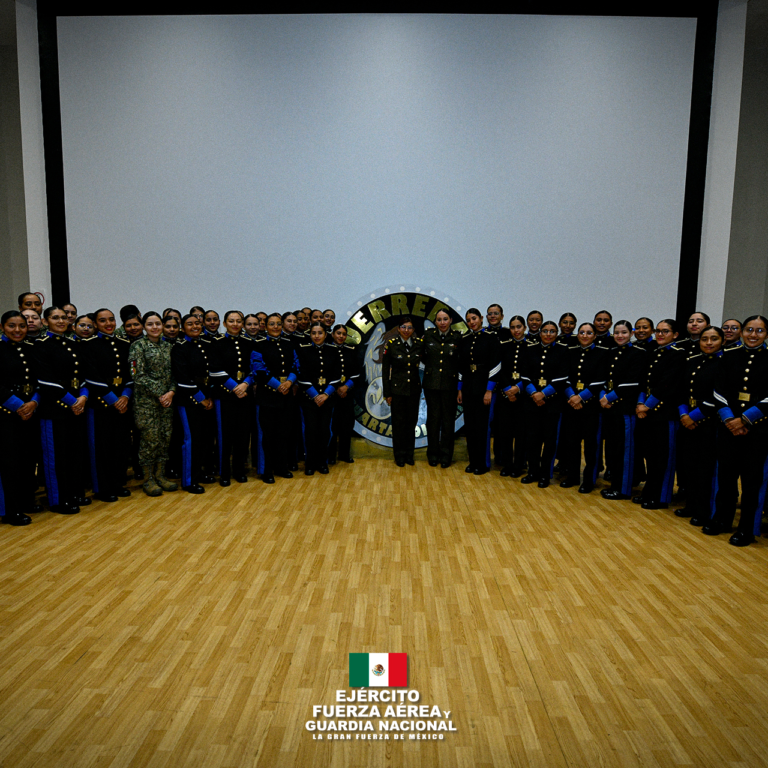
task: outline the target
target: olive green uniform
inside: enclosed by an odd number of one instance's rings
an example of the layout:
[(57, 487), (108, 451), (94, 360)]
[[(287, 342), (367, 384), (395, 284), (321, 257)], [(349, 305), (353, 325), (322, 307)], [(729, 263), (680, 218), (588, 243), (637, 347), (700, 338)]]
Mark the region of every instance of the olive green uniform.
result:
[(173, 409), (162, 407), (158, 398), (170, 391), (176, 391), (176, 384), (171, 375), (171, 353), (172, 345), (163, 339), (156, 344), (144, 336), (132, 345), (129, 354), (129, 358), (135, 386), (133, 406), (135, 422), (141, 434), (139, 449), (139, 463), (143, 468), (168, 459), (173, 419)]
[(413, 463), (414, 457), (415, 437), (421, 393), (421, 383), (419, 373), (419, 368), (423, 347), (423, 340), (412, 335), (408, 344), (398, 335), (387, 342), (384, 350), (382, 375), (383, 383), (383, 394), (385, 398), (391, 397), (391, 418), (393, 451), (395, 460), (398, 464)]

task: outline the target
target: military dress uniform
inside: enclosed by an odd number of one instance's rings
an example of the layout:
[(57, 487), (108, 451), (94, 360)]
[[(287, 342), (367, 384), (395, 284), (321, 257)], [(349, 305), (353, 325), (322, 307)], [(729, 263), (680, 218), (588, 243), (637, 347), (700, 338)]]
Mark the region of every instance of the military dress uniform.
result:
[(491, 467), (490, 437), (490, 426), (495, 404), (493, 395), (490, 406), (485, 405), (484, 398), (486, 392), (494, 393), (501, 370), (499, 340), (497, 335), (482, 330), (476, 331), (467, 331), (462, 337), (459, 344), (459, 378), (458, 387), (462, 394), (462, 401), (469, 458), (469, 464), (465, 471), (484, 475)]
[[(212, 381), (216, 384), (214, 404), (218, 429), (218, 464), (221, 485), (228, 485), (232, 476), (239, 482), (246, 482), (246, 462), (248, 455), (252, 415), (255, 407), (252, 394), (254, 378), (250, 368), (250, 358), (255, 343), (240, 336), (232, 336), (227, 333), (219, 337), (211, 346), (213, 357)], [(247, 395), (240, 399), (232, 392), (241, 383), (247, 383)]]
[(213, 482), (214, 478), (205, 474), (204, 467), (213, 449), (210, 444), (209, 415), (202, 404), (207, 399), (211, 399), (213, 392), (213, 383), (210, 378), (210, 342), (202, 342), (199, 337), (193, 339), (186, 335), (173, 346), (171, 353), (172, 376), (178, 386), (174, 400), (183, 429), (182, 458), (182, 486), (191, 493), (204, 493), (200, 483)]
[(26, 525), (32, 520), (25, 514), (34, 510), (35, 472), (39, 440), (39, 425), (36, 413), (25, 422), (16, 411), (28, 402), (39, 403), (38, 386), (33, 357), (33, 344), (25, 341), (13, 342), (3, 333), (0, 339), (0, 462), (0, 516), (4, 522), (14, 525)]
[(690, 430), (681, 425), (678, 431), (677, 460), (678, 486), (687, 488), (687, 502), (684, 509), (677, 510), (675, 514), (680, 517), (693, 517), (696, 525), (703, 525), (713, 514), (717, 472), (717, 450), (718, 422), (714, 397), (714, 388), (723, 355), (722, 351), (715, 354), (700, 353), (689, 358), (686, 362), (681, 393), (682, 401), (678, 407), (679, 418), (688, 415), (696, 424), (696, 429)]
[(337, 459), (349, 463), (353, 463), (351, 452), (351, 440), (354, 429), (355, 417), (355, 401), (352, 392), (353, 388), (358, 385), (361, 373), (355, 347), (349, 344), (339, 345), (341, 370), (338, 389), (346, 386), (347, 394), (343, 397), (339, 396), (333, 399), (332, 432), (328, 452), (329, 463), (334, 463)]
[[(725, 352), (715, 383), (714, 395), (719, 417), (723, 424), (718, 431), (718, 486), (715, 502), (715, 514), (704, 532), (714, 534), (730, 530), (735, 516), (738, 484), (741, 479), (741, 512), (737, 530), (730, 542), (739, 546), (751, 543), (754, 536), (759, 534), (768, 480), (768, 348), (763, 344), (755, 348), (745, 346), (732, 348)], [(748, 430), (746, 435), (735, 436), (723, 425), (732, 418), (740, 418)]]
[(79, 506), (85, 502), (84, 493), (86, 481), (81, 452), (86, 444), (85, 433), (85, 418), (83, 414), (76, 415), (71, 409), (79, 397), (89, 398), (89, 391), (86, 381), (88, 371), (83, 342), (76, 342), (50, 332), (35, 342), (33, 347), (38, 375), (40, 398), (39, 413), (45, 482), (49, 505), (52, 510), (64, 514), (79, 513)]
[(639, 394), (645, 383), (648, 353), (629, 342), (611, 350), (605, 385), (599, 393), (599, 399), (605, 397), (611, 407), (602, 410), (603, 429), (606, 449), (606, 466), (610, 474), (611, 487), (600, 492), (607, 499), (629, 499), (632, 491), (635, 467), (635, 457), (636, 407)]
[[(521, 375), (522, 387), (528, 398), (526, 402), (526, 457), (528, 464), (528, 473), (521, 481), (526, 484), (538, 481), (539, 487), (547, 487), (551, 479), (557, 450), (559, 425), (563, 406), (563, 394), (568, 378), (568, 349), (555, 343), (544, 345), (539, 342), (529, 346), (525, 353)], [(541, 392), (546, 398), (540, 407), (531, 398), (537, 392)]]
[(609, 331), (601, 335), (596, 335), (594, 344), (598, 347), (606, 349), (612, 349), (616, 348), (617, 344), (610, 331)]
[(170, 486), (175, 484), (164, 482), (164, 465), (169, 459), (174, 419), (174, 407), (162, 407), (159, 398), (169, 392), (177, 392), (177, 387), (172, 375), (171, 353), (174, 346), (162, 338), (156, 343), (144, 337), (131, 346), (129, 353), (129, 363), (134, 383), (133, 413), (140, 437), (138, 458), (140, 465), (150, 472), (156, 473), (155, 477), (162, 490), (174, 490)]
[[(526, 412), (525, 399), (522, 383), (523, 360), (530, 343), (524, 339), (518, 340), (511, 338), (500, 341), (501, 370), (500, 375), (500, 385), (503, 395), (496, 404), (499, 414), (499, 429), (494, 440), (501, 444), (500, 454), (503, 462), (502, 476), (518, 477), (522, 474), (525, 463), (525, 416)], [(506, 396), (514, 387), (519, 387), (519, 392), (511, 402)]]
[(462, 336), (460, 332), (449, 329), (444, 335), (436, 327), (425, 330), (422, 357), (424, 372), (422, 383), (427, 409), (426, 417), (427, 437), (427, 457), (430, 465), (435, 466), (439, 462), (444, 468), (450, 465), (453, 457), (455, 424), (458, 405), (457, 400), (458, 382), (459, 346)]
[(600, 457), (601, 439), (602, 411), (599, 400), (599, 394), (606, 382), (610, 354), (606, 348), (601, 348), (594, 343), (587, 347), (580, 346), (568, 349), (568, 380), (565, 390), (566, 401), (577, 394), (581, 399), (582, 408), (576, 409), (565, 403), (563, 419), (563, 458), (567, 474), (560, 487), (570, 487), (578, 484), (581, 465), (582, 443), (585, 466), (579, 491), (583, 493), (591, 492), (596, 482)]
[(284, 477), (293, 477), (290, 470), (293, 460), (290, 452), (291, 444), (289, 431), (292, 397), (290, 389), (286, 394), (279, 393), (278, 388), (284, 382), (296, 383), (298, 371), (298, 360), (293, 343), (285, 338), (266, 336), (255, 343), (251, 355), (251, 372), (254, 377), (256, 389), (255, 395), (258, 421), (262, 432), (263, 464), (262, 479), (268, 483), (274, 482), (274, 474)]
[(130, 455), (131, 409), (121, 413), (114, 407), (121, 396), (131, 401), (133, 391), (133, 382), (127, 357), (132, 344), (125, 339), (100, 333), (81, 342), (88, 358), (88, 375), (87, 382), (90, 393), (86, 411), (86, 418), (92, 486), (95, 494), (102, 500), (115, 501), (119, 495), (126, 496), (131, 493), (124, 489)]
[[(328, 471), (328, 449), (331, 437), (331, 423), (334, 404), (337, 399), (335, 392), (341, 382), (341, 353), (337, 345), (326, 343), (320, 345), (310, 342), (298, 346), (299, 373), (297, 381), (300, 393), (300, 404), (303, 412), (306, 438), (305, 474), (313, 474), (316, 469), (325, 475)], [(328, 395), (328, 399), (318, 406), (314, 398), (322, 394)]]
[(391, 405), (392, 444), (395, 462), (400, 466), (414, 463), (415, 431), (417, 426), (422, 387), (420, 377), (419, 369), (423, 345), (422, 339), (412, 335), (407, 342), (400, 335), (388, 340), (384, 348), (382, 368), (383, 394), (384, 399), (392, 398)]
[(677, 348), (674, 343), (659, 347), (652, 353), (648, 366), (645, 387), (638, 396), (638, 402), (650, 409), (644, 419), (639, 420), (637, 428), (644, 435), (646, 454), (646, 482), (641, 495), (632, 499), (647, 509), (666, 508), (671, 500), (675, 475), (675, 456), (679, 416), (678, 408), (686, 355), (685, 351)]
[[(306, 454), (304, 412), (298, 396), (298, 387), (294, 385), (288, 402), (289, 414), (289, 452), (291, 459), (291, 469), (298, 470), (298, 462), (303, 460)], [(300, 345), (312, 343), (310, 336), (299, 331), (289, 332), (283, 331), (281, 337), (291, 342), (297, 355)]]

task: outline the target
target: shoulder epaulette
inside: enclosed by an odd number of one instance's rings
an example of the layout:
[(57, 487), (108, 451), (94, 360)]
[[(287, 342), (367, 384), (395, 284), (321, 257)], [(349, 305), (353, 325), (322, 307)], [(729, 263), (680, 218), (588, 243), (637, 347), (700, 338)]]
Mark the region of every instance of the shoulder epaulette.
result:
[(506, 344), (515, 341), (515, 339), (513, 338), (507, 338), (509, 339), (504, 339), (500, 340), (500, 344)]
[(742, 346), (732, 346), (734, 347), (730, 347), (723, 350), (726, 353), (731, 352), (745, 348)]

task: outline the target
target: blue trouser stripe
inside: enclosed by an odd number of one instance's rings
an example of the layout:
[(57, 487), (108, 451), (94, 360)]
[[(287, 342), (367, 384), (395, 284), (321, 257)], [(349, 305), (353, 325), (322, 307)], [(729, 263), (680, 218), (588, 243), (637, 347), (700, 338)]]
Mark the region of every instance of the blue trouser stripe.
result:
[(95, 494), (99, 494), (99, 487), (96, 454), (96, 443), (95, 414), (93, 408), (86, 408), (87, 435), (89, 452), (89, 459), (91, 474), (92, 486)]
[(636, 416), (624, 415), (624, 450), (623, 475), (621, 489), (621, 493), (628, 496), (631, 495), (633, 478), (634, 464), (634, 439)]
[(669, 503), (673, 494), (676, 459), (676, 444), (677, 422), (668, 421), (668, 460), (661, 491), (661, 497), (660, 501), (663, 503)]
[(182, 454), (182, 482), (184, 487), (192, 486), (192, 438), (185, 406), (178, 406), (178, 412), (183, 429)]
[(49, 505), (55, 505), (59, 504), (59, 493), (56, 472), (53, 432), (53, 425), (51, 420), (45, 419), (41, 419), (41, 438), (43, 458), (43, 464), (46, 483), (46, 489)]

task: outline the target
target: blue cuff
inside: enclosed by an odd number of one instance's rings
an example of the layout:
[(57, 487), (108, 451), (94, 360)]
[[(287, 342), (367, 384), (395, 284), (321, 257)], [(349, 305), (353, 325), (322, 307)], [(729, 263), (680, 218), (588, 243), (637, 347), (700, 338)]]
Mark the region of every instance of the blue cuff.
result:
[(576, 394), (572, 387), (569, 385), (565, 390), (565, 395), (567, 396), (568, 400)]
[(684, 416), (685, 415), (689, 415), (689, 407), (685, 404), (681, 404), (678, 408), (678, 412), (680, 417)]
[(325, 394), (329, 396), (329, 397), (336, 391), (333, 385), (329, 385), (325, 390)]
[(122, 391), (121, 396), (130, 399), (132, 396), (133, 392), (131, 387), (127, 387)]
[(551, 384), (546, 386), (542, 389), (542, 392), (547, 398), (552, 396), (556, 394), (556, 390)]
[(61, 402), (65, 405), (69, 407), (76, 403), (77, 399), (75, 396), (68, 392), (61, 398)]
[(640, 392), (638, 398), (638, 404), (642, 404), (644, 405), (646, 401), (646, 396), (644, 392)]
[(192, 396), (195, 401), (199, 403), (204, 402), (205, 398), (204, 394), (198, 389)]
[(593, 395), (588, 389), (584, 389), (580, 394), (581, 399), (585, 402), (589, 400), (593, 397)]
[(314, 398), (318, 396), (318, 392), (314, 386), (310, 386), (306, 391), (309, 396), (314, 399)]
[(724, 407), (717, 411), (720, 418), (722, 422), (724, 422), (735, 417), (732, 411), (729, 407)]
[(458, 382), (458, 386), (457, 388), (459, 392), (462, 390), (462, 382), (460, 379)]
[(35, 392), (31, 399), (31, 401), (38, 403), (40, 399), (39, 392)]
[(530, 383), (525, 387), (525, 392), (530, 396), (531, 396), (537, 392), (536, 387), (532, 384), (534, 383)]
[(354, 380), (353, 379), (349, 379), (343, 384), (349, 389), (353, 388), (354, 384)]
[(269, 386), (275, 389), (279, 388), (281, 382), (277, 379), (275, 377), (271, 377), (268, 382), (267, 382)]
[(79, 397), (84, 397), (88, 398), (90, 393), (89, 392), (88, 388), (84, 386), (80, 388), (79, 393)]
[(613, 403), (619, 400), (619, 397), (615, 389), (611, 391), (606, 393), (605, 396), (607, 400), (609, 403)]
[(486, 391), (491, 391), (495, 390), (496, 382), (489, 380), (487, 384)]
[(247, 383), (249, 387), (253, 385), (254, 383), (254, 379), (253, 375), (250, 375), (246, 377), (243, 381)]
[(224, 386), (227, 390), (232, 391), (238, 385), (236, 381), (230, 377), (224, 382)]
[(103, 400), (110, 406), (114, 405), (117, 402), (118, 398), (113, 392), (109, 391), (103, 396)]
[(508, 392), (512, 389), (512, 385), (511, 385), (506, 388), (503, 389), (504, 394), (505, 393)]
[(14, 395), (10, 395), (12, 396), (1, 405), (7, 409), (15, 412), (24, 405), (24, 401)]
[(695, 422), (699, 422), (705, 418), (705, 415), (698, 407), (688, 413), (689, 417)]
[(290, 373), (287, 378), (287, 380), (291, 382), (293, 384), (297, 381), (297, 377), (295, 373)]
[(661, 402), (653, 395), (651, 395), (646, 398), (645, 403), (646, 407), (652, 410)]
[(762, 412), (757, 406), (752, 406), (752, 407), (748, 409), (742, 414), (742, 418), (746, 419), (750, 424), (764, 417)]

